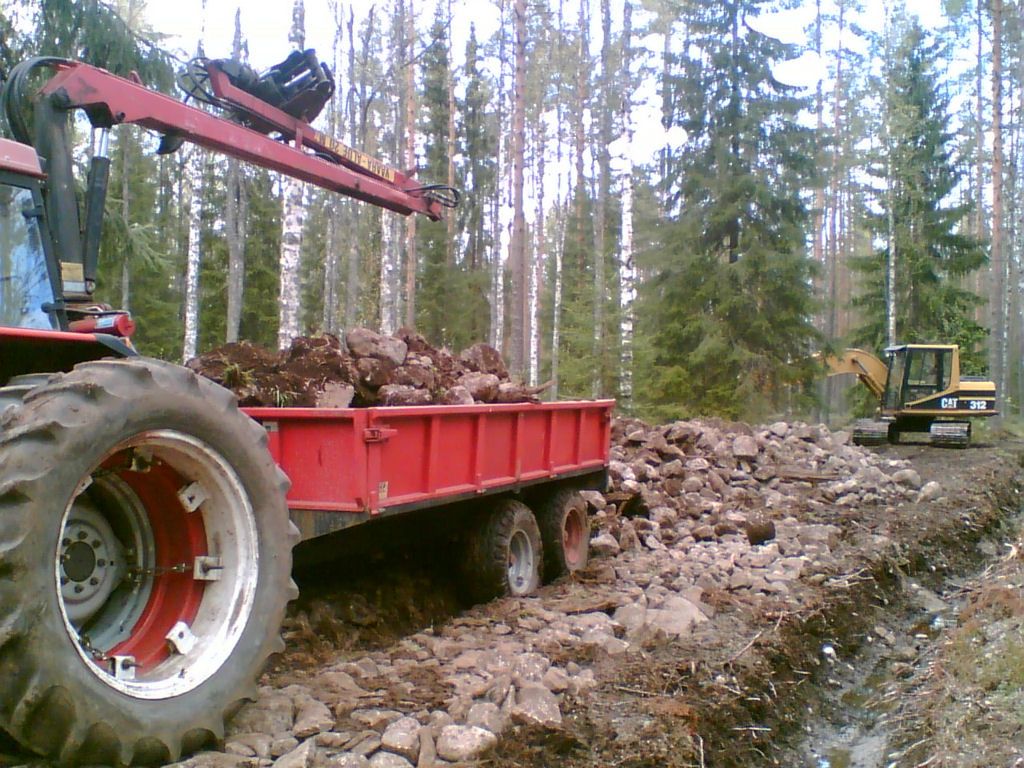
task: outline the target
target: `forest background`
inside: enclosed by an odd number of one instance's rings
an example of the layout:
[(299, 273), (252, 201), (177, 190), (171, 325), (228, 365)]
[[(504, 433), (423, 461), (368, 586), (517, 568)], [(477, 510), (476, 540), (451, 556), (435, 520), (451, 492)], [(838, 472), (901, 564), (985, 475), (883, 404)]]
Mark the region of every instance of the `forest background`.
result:
[[(1024, 398), (1024, 250), (1021, 5), (1013, 0), (942, 0), (938, 23), (923, 25), (900, 0), (444, 0), (383, 0), (371, 6), (328, 0), (333, 46), (317, 53), (334, 73), (337, 91), (316, 126), (358, 149), (462, 192), (462, 204), (441, 222), (403, 218), (192, 147), (157, 157), (155, 137), (129, 126), (117, 130), (97, 298), (133, 312), (141, 352), (181, 360), (237, 338), (284, 349), (295, 336), (367, 326), (389, 334), (404, 325), (455, 351), (484, 340), (502, 350), (512, 371), (532, 384), (551, 380), (551, 397), (617, 397), (621, 410), (657, 418), (710, 415), (754, 420), (783, 414), (835, 420), (848, 407), (840, 388), (825, 386), (814, 352), (856, 344), (878, 353), (893, 341), (960, 343), (968, 373), (988, 373), (997, 383), (1003, 413), (1018, 413)], [(0, 10), (0, 77), (21, 59), (40, 54), (80, 58), (181, 97), (174, 78), (190, 55), (249, 60), (245, 3), (235, 15), (233, 51), (205, 51), (202, 24), (192, 52), (175, 52), (148, 22), (144, 0), (6, 0)], [(787, 43), (766, 33), (761, 20), (796, 4), (810, 10), (805, 44)], [(260, 50), (261, 63), (307, 47), (304, 0), (293, 0), (291, 28), (281, 30), (280, 56)], [(822, 71), (809, 87), (782, 83), (780, 66), (810, 52)], [(452, 35), (457, 10), (488, 18), (481, 38), (474, 24)], [(79, 158), (84, 166), (91, 143), (83, 125)]]

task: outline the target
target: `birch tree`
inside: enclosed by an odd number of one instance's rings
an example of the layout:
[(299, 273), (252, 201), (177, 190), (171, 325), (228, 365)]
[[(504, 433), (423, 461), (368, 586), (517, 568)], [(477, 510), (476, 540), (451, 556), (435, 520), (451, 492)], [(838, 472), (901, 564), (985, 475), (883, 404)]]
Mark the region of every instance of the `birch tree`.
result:
[(630, 1), (624, 2), (621, 50), (623, 81), (621, 85), (622, 110), (626, 151), (622, 159), (621, 190), (621, 229), (619, 246), (620, 330), (619, 403), (626, 412), (631, 410), (633, 397), (633, 355), (634, 313), (637, 273), (633, 252), (633, 220), (634, 188), (632, 155), (634, 136), (633, 113), (632, 109), (633, 89), (631, 36), (632, 32), (632, 10)]
[[(286, 349), (300, 332), (299, 323), (301, 308), (301, 263), (302, 233), (306, 215), (304, 198), (306, 185), (292, 177), (284, 176), (281, 180), (282, 212), (282, 224), (280, 254), (279, 323), (277, 343), (279, 349)], [(292, 12), (292, 23), (288, 38), (293, 50), (302, 50), (305, 46), (304, 0), (294, 0)]]
[(509, 346), (509, 367), (511, 372), (521, 376), (525, 368), (525, 350), (528, 327), (528, 268), (524, 200), (525, 119), (526, 27), (526, 0), (515, 0), (513, 10), (514, 46), (514, 64), (511, 150), (513, 205), (512, 233), (509, 251), (509, 263), (511, 271), (511, 316)]
[[(228, 254), (227, 297), (225, 341), (230, 343), (238, 340), (244, 294), (245, 266), (244, 249), (247, 232), (248, 198), (240, 160), (230, 156), (227, 160), (225, 220), (225, 226)], [(241, 10), (236, 8), (232, 55), (234, 61), (243, 61), (243, 43), (241, 29)]]

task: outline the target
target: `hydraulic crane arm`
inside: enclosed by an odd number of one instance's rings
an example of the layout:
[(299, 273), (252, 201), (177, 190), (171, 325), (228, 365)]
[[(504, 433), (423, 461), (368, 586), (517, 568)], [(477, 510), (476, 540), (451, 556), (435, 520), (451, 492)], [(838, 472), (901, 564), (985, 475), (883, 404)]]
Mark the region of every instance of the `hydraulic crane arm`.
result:
[(441, 219), (442, 202), (432, 196), (433, 188), (423, 186), (409, 177), (364, 154), (348, 148), (305, 123), (234, 88), (221, 71), (211, 68), (211, 83), (243, 102), (248, 111), (258, 113), (293, 144), (284, 143), (252, 129), (189, 105), (134, 82), (81, 62), (64, 61), (53, 63), (56, 73), (40, 90), (40, 95), (52, 97), (55, 108), (67, 110), (79, 108), (85, 111), (94, 126), (105, 128), (124, 123), (132, 123), (209, 149), (402, 214), (420, 213), (433, 220)]

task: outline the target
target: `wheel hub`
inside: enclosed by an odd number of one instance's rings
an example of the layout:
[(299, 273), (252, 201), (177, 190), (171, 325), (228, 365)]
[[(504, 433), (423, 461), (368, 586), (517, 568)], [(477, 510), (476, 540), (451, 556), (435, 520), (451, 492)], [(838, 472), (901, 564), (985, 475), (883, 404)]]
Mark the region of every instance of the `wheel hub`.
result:
[(87, 621), (103, 606), (125, 574), (123, 550), (111, 527), (98, 510), (85, 497), (80, 496), (73, 505), (71, 516), (63, 532), (60, 554), (60, 589), (68, 619), (75, 625)]

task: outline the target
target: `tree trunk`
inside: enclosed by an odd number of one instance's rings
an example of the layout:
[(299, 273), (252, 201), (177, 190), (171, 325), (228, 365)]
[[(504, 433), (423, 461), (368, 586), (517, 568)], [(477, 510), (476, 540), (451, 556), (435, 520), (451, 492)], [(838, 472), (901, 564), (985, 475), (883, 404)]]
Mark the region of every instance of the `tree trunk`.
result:
[(1004, 206), (1003, 195), (1004, 151), (1002, 131), (1002, 70), (1003, 0), (992, 0), (990, 9), (992, 20), (992, 127), (993, 145), (992, 168), (992, 210), (991, 259), (993, 278), (991, 303), (993, 311), (992, 325), (993, 341), (991, 353), (991, 367), (998, 397), (1005, 398), (1007, 391), (1007, 366), (1008, 262), (1004, 249)]
[(621, 209), (621, 228), (619, 248), (620, 323), (619, 405), (627, 414), (632, 410), (633, 396), (633, 369), (634, 305), (636, 298), (636, 284), (637, 274), (633, 256), (633, 199), (634, 191), (632, 149), (634, 130), (632, 113), (631, 34), (631, 6), (628, 0), (624, 6), (622, 50), (622, 71), (626, 79), (622, 92), (622, 108), (627, 148), (622, 176)]
[(514, 40), (514, 61), (511, 150), (513, 205), (512, 233), (509, 254), (512, 290), (512, 307), (509, 346), (509, 369), (515, 375), (523, 377), (525, 365), (525, 345), (528, 326), (527, 297), (528, 275), (524, 201), (525, 131), (525, 104), (526, 0), (515, 0), (513, 12)]
[(610, 99), (614, 66), (612, 61), (611, 38), (611, 13), (609, 0), (601, 0), (602, 45), (601, 50), (601, 76), (599, 104), (599, 126), (597, 147), (598, 175), (598, 191), (595, 202), (594, 221), (594, 237), (593, 336), (592, 340), (593, 372), (591, 387), (593, 397), (600, 397), (603, 393), (603, 384), (605, 351), (604, 315), (606, 296), (605, 261), (606, 245), (606, 213), (610, 184), (610, 154), (612, 109)]
[(205, 163), (205, 150), (194, 146), (187, 167), (190, 192), (188, 239), (185, 279), (184, 330), (182, 357), (183, 363), (197, 355), (199, 310), (199, 276), (201, 264), (202, 209), (203, 195), (203, 171)]
[(385, 335), (392, 335), (398, 330), (400, 318), (398, 289), (401, 284), (401, 268), (399, 255), (400, 249), (397, 214), (382, 208), (381, 215), (380, 301), (379, 331)]
[(247, 232), (247, 223), (248, 201), (244, 178), (240, 164), (236, 159), (230, 158), (227, 164), (225, 222), (228, 252), (227, 299), (225, 338), (226, 342), (238, 341), (244, 297), (245, 267), (244, 248)]
[[(405, 129), (404, 162), (406, 169), (414, 169), (416, 165), (416, 131), (415, 34), (414, 15), (411, 0), (404, 8), (405, 49), (404, 53), (405, 89)], [(405, 325), (410, 328), (414, 328), (416, 323), (416, 281), (418, 261), (416, 233), (417, 219), (415, 215), (406, 217), (405, 228)]]
[[(283, 209), (280, 254), (279, 323), (277, 343), (279, 349), (285, 349), (300, 332), (299, 321), (301, 310), (301, 261), (302, 235), (306, 214), (304, 199), (305, 185), (294, 178), (284, 177), (281, 182)], [(289, 38), (293, 50), (302, 50), (304, 46), (304, 0), (295, 0), (293, 5), (292, 22)]]
[(546, 131), (542, 115), (538, 112), (538, 119), (534, 127), (534, 188), (536, 192), (535, 233), (535, 244), (533, 266), (530, 272), (529, 308), (530, 328), (529, 361), (529, 384), (536, 387), (539, 382), (541, 343), (540, 314), (540, 290), (543, 278), (543, 265), (545, 257), (545, 188), (544, 183), (546, 139)]

